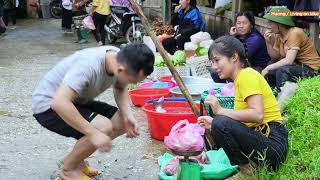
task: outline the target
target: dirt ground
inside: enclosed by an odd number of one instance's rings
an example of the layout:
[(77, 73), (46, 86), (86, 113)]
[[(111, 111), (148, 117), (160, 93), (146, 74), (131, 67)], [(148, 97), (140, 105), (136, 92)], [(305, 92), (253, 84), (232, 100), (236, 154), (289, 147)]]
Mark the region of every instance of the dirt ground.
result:
[[(16, 29), (10, 30), (0, 37), (0, 151), (0, 179), (4, 179), (9, 180), (14, 179), (19, 180), (26, 179), (35, 180), (56, 179), (58, 175), (59, 171), (58, 165), (67, 152), (71, 151), (74, 144), (75, 140), (57, 135), (41, 127), (32, 116), (31, 107), (31, 99), (32, 93), (39, 80), (44, 76), (46, 72), (65, 56), (69, 55), (77, 50), (97, 45), (92, 37), (89, 43), (81, 45), (74, 43), (75, 38), (71, 35), (64, 35), (60, 27), (60, 20), (45, 20), (29, 19), (18, 21)], [(90, 164), (102, 171), (102, 175), (96, 179), (102, 180), (109, 179), (157, 179), (157, 159), (162, 153), (166, 151), (162, 143), (151, 139), (148, 131), (146, 115), (137, 108), (133, 108), (141, 126), (141, 135), (137, 138), (133, 139), (129, 139), (124, 136), (117, 138), (113, 143), (113, 150), (109, 153), (96, 153), (88, 159)], [(99, 99), (108, 103), (115, 104), (112, 93), (109, 89)]]

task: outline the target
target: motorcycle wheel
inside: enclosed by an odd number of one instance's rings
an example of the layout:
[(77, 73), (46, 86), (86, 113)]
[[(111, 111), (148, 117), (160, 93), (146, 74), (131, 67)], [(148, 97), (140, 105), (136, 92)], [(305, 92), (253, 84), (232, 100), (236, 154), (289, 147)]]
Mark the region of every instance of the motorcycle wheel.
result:
[(136, 35), (133, 34), (133, 25), (130, 26), (127, 30), (125, 34), (125, 36), (127, 43), (143, 42), (143, 37), (145, 33), (145, 29), (143, 25), (141, 24), (143, 23), (137, 22), (139, 23), (135, 23)]
[(50, 12), (52, 17), (58, 19), (62, 18), (62, 4), (59, 2), (53, 2), (50, 6)]

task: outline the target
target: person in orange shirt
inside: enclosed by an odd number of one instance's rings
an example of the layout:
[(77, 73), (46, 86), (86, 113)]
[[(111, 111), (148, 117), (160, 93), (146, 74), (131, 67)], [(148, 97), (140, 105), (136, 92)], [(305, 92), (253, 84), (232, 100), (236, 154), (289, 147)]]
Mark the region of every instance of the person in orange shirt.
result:
[(267, 31), (264, 36), (266, 40), (268, 52), (270, 56), (275, 62), (266, 67), (261, 73), (266, 77), (270, 84), (278, 88), (280, 88), (287, 81), (295, 81), (300, 78), (307, 77), (311, 77), (317, 74), (317, 73), (320, 68), (320, 57), (314, 45), (311, 40), (307, 37), (302, 29), (295, 27), (291, 16), (280, 16), (270, 15), (270, 12), (286, 12), (290, 10), (283, 6), (275, 6), (263, 17), (269, 20), (271, 30)]
[(222, 36), (214, 41), (209, 50), (208, 55), (213, 64), (212, 67), (218, 74), (220, 79), (232, 79), (234, 82), (235, 90), (234, 109), (230, 109), (222, 108), (215, 96), (209, 96), (205, 99), (205, 103), (209, 104), (215, 115), (214, 117), (206, 116), (202, 116), (198, 118), (198, 123), (202, 126), (211, 130), (212, 136), (218, 148), (223, 148), (229, 158), (232, 165), (239, 165), (241, 174), (251, 173), (251, 166), (248, 162), (253, 162), (259, 165), (268, 165), (271, 169), (276, 170), (285, 161), (288, 147), (288, 133), (283, 121), (279, 107), (270, 87), (262, 75), (257, 71), (249, 67), (248, 61), (243, 44), (237, 39), (231, 36)]

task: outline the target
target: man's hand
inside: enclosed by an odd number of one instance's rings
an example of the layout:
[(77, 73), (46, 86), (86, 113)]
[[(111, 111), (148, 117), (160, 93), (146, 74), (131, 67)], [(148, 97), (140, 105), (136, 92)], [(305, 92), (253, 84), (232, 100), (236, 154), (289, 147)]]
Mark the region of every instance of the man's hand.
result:
[(275, 34), (273, 33), (269, 30), (267, 30), (264, 35), (264, 37), (267, 43), (268, 43), (272, 45), (273, 45), (275, 41)]
[(127, 137), (131, 138), (135, 137), (139, 135), (139, 130), (138, 123), (135, 119), (134, 117), (129, 117), (131, 118), (126, 118), (124, 119), (125, 127), (127, 135)]
[(212, 110), (215, 114), (220, 114), (220, 112), (223, 108), (221, 106), (219, 102), (215, 96), (210, 96), (210, 95), (205, 99), (205, 103), (209, 104)]
[(233, 25), (230, 29), (229, 35), (230, 34), (232, 36), (236, 35), (237, 31), (236, 32), (236, 27), (234, 26)]
[(102, 152), (106, 152), (110, 151), (112, 146), (112, 142), (111, 138), (98, 130), (97, 130), (93, 132), (93, 133), (88, 136), (90, 141), (98, 150)]
[(211, 125), (213, 120), (213, 118), (209, 116), (200, 116), (197, 120), (199, 125), (204, 128), (207, 129), (211, 129)]

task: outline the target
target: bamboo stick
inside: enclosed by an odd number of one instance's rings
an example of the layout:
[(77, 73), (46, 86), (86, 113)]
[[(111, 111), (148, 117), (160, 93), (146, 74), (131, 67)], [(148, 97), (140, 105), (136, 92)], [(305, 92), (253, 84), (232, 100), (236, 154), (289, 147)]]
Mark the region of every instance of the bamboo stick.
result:
[[(180, 76), (176, 70), (170, 59), (155, 33), (150, 26), (149, 22), (148, 21), (141, 8), (136, 1), (137, 0), (130, 0), (131, 3), (136, 12), (140, 18), (145, 28), (145, 30), (149, 36), (150, 36), (158, 50), (160, 54), (163, 58), (172, 75), (180, 89), (183, 94), (186, 98), (196, 117), (200, 117), (200, 113), (189, 92), (185, 85)], [(206, 129), (205, 136), (205, 137), (210, 146), (211, 146), (210, 142), (213, 142), (209, 131), (207, 130)]]

